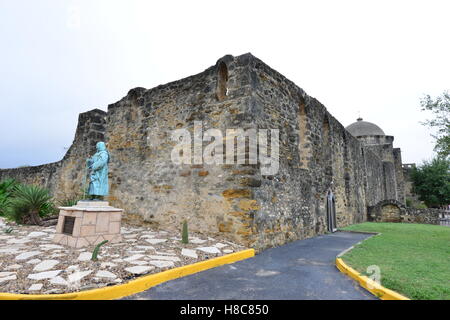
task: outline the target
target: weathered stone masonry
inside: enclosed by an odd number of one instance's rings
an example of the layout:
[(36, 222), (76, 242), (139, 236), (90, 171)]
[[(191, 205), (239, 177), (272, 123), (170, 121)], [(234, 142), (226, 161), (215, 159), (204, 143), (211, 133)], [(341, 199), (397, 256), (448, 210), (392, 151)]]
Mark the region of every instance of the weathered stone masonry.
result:
[[(47, 186), (58, 199), (80, 191), (83, 179), (85, 160), (94, 150), (96, 141), (106, 140), (111, 155), (110, 172), (110, 201), (113, 206), (124, 209), (126, 214), (137, 214), (145, 220), (165, 228), (179, 228), (184, 219), (188, 219), (190, 230), (209, 233), (222, 233), (230, 239), (259, 250), (323, 233), (327, 231), (326, 196), (330, 190), (335, 195), (337, 227), (367, 220), (367, 208), (385, 199), (404, 201), (404, 196), (400, 150), (393, 148), (388, 136), (379, 137), (384, 143), (369, 143), (352, 135), (333, 117), (319, 101), (309, 96), (292, 82), (249, 53), (236, 57), (226, 56), (200, 74), (150, 89), (134, 88), (121, 100), (108, 106), (108, 113), (97, 109), (81, 114), (74, 142), (64, 158), (56, 163), (34, 167), (0, 170), (0, 179), (13, 176), (19, 180)], [(258, 165), (216, 165), (196, 164), (179, 166), (172, 163), (170, 156), (175, 143), (171, 139), (172, 130), (186, 127), (193, 133), (194, 121), (202, 121), (204, 130), (215, 127), (225, 133), (229, 128), (256, 129), (280, 129), (280, 166), (278, 174), (271, 176), (262, 176)]]

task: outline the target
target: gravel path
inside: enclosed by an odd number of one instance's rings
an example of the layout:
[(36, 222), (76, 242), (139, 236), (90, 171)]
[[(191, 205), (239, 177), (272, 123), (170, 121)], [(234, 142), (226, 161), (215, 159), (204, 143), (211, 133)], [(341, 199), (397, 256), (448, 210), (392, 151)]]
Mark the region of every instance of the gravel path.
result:
[(181, 244), (180, 234), (166, 231), (128, 225), (123, 225), (121, 232), (123, 236), (123, 242), (115, 244), (106, 244), (101, 247), (97, 262), (91, 261), (93, 246), (80, 249), (59, 245), (52, 242), (56, 227), (20, 226), (12, 226), (12, 233), (7, 232), (8, 226), (0, 219), (0, 292), (31, 294), (65, 293), (102, 287), (126, 282), (142, 275), (155, 273), (245, 249), (246, 248), (222, 239), (216, 239), (202, 235), (190, 234), (190, 244)]

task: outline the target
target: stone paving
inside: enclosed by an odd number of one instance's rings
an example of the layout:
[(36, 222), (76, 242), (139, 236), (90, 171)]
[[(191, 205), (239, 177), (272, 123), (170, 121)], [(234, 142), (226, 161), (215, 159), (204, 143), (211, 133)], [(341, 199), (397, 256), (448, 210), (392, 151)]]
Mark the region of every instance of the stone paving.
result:
[[(20, 226), (7, 226), (0, 217), (0, 292), (31, 294), (65, 293), (96, 288), (123, 283), (142, 275), (155, 273), (242, 250), (246, 248), (222, 239), (217, 239), (202, 235), (190, 234), (190, 244), (182, 244), (180, 234), (161, 230), (153, 230), (147, 227), (123, 225), (121, 229), (124, 241), (114, 244), (106, 244), (101, 246), (97, 261), (91, 261), (94, 246), (78, 249), (52, 243), (56, 227)], [(6, 230), (11, 227), (12, 233)]]

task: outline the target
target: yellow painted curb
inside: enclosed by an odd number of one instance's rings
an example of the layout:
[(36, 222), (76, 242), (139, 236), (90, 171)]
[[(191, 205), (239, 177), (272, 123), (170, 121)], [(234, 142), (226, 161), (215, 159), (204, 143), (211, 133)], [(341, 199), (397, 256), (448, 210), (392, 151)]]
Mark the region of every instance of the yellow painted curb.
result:
[(178, 278), (192, 274), (222, 265), (231, 263), (253, 257), (255, 253), (254, 249), (248, 249), (242, 251), (184, 266), (172, 269), (159, 273), (141, 277), (124, 284), (113, 286), (109, 286), (97, 289), (72, 293), (62, 294), (33, 295), (21, 294), (0, 293), (0, 300), (108, 300), (121, 298), (127, 296), (141, 292), (161, 283)]
[(392, 290), (386, 288), (382, 286), (376, 282), (366, 276), (361, 275), (361, 274), (346, 264), (344, 262), (341, 258), (336, 258), (336, 267), (343, 273), (347, 275), (357, 281), (360, 285), (373, 294), (379, 298), (383, 300), (410, 300), (410, 299)]

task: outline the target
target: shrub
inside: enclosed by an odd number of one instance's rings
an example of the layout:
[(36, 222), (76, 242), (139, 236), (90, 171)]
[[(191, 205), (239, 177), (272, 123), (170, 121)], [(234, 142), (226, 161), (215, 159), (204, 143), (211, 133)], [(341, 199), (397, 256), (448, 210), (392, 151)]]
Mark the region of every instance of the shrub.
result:
[(407, 208), (408, 206), (409, 208), (412, 207), (412, 199), (406, 198), (405, 203)]
[(186, 219), (183, 223), (182, 232), (182, 243), (184, 244), (188, 244), (189, 240), (188, 239), (188, 225)]
[(43, 205), (39, 211), (39, 216), (42, 217), (48, 216), (55, 215), (59, 213), (59, 211), (55, 205), (54, 204), (54, 203), (49, 201)]
[(0, 182), (0, 216), (1, 216), (5, 215), (9, 207), (10, 207), (12, 194), (16, 188), (18, 184), (14, 179), (7, 179)]
[(426, 209), (428, 208), (426, 204), (421, 202), (420, 202), (416, 204), (415, 204), (414, 208), (417, 209)]
[(48, 190), (34, 185), (18, 185), (13, 193), (8, 212), (8, 216), (18, 223), (41, 225), (41, 216), (44, 216), (51, 212), (50, 208), (54, 205), (51, 202), (51, 196)]
[(78, 201), (83, 199), (83, 196), (81, 195), (74, 195), (70, 196), (67, 196), (57, 201), (58, 206), (65, 207), (70, 207), (76, 205)]
[(98, 244), (97, 245), (93, 251), (91, 258), (92, 261), (97, 261), (98, 259), (98, 254), (101, 246), (107, 243), (108, 241), (109, 240), (105, 240), (103, 241)]

